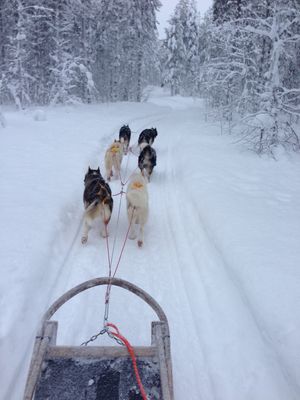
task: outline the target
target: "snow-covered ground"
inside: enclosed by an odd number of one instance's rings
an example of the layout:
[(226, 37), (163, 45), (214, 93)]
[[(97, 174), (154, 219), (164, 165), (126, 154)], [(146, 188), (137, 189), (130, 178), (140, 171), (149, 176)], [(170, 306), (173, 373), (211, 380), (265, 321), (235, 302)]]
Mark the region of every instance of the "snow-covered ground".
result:
[[(0, 343), (0, 400), (21, 400), (32, 350), (33, 340), (41, 315), (58, 296), (79, 283), (98, 276), (106, 276), (108, 268), (105, 241), (99, 234), (99, 227), (91, 231), (88, 244), (82, 247), (81, 240), (83, 178), (88, 166), (103, 168), (104, 153), (123, 123), (128, 123), (133, 131), (132, 145), (143, 128), (155, 126), (159, 133), (154, 145), (157, 152), (158, 162), (149, 185), (150, 217), (146, 228), (144, 248), (139, 249), (135, 241), (128, 241), (117, 275), (138, 285), (154, 297), (161, 305), (169, 318), (176, 400), (298, 400), (300, 395), (300, 161), (297, 155), (282, 155), (280, 160), (260, 158), (235, 144), (231, 136), (222, 136), (216, 123), (206, 121), (201, 101), (171, 96), (156, 88), (145, 104), (123, 103), (51, 108), (37, 112), (44, 118), (36, 118), (37, 110), (16, 113), (4, 109), (7, 126), (0, 129), (0, 216), (1, 220)], [(104, 288), (97, 288), (79, 295), (59, 311), (59, 343), (79, 344), (102, 329)], [(150, 340), (150, 322), (155, 318), (151, 310), (136, 297), (118, 288), (113, 288), (111, 294), (110, 320), (118, 325), (124, 335), (135, 345), (148, 344)], [(117, 260), (128, 225), (123, 197), (119, 227), (116, 233), (120, 196), (116, 196), (110, 229), (111, 247), (117, 232), (113, 265)], [(122, 173), (124, 182), (136, 167), (138, 159), (132, 155), (123, 159)], [(112, 193), (120, 192), (120, 181), (111, 181)], [(101, 337), (95, 344), (112, 344), (109, 338)]]

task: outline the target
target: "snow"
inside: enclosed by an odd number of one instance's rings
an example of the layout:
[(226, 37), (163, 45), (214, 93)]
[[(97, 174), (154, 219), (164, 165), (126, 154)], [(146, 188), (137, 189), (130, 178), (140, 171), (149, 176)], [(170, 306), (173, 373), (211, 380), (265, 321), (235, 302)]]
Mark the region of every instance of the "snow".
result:
[(37, 109), (34, 113), (33, 118), (36, 121), (45, 121), (47, 119), (45, 111), (41, 109)]
[[(233, 143), (230, 136), (222, 136), (216, 123), (205, 121), (205, 112), (201, 102), (190, 98), (170, 97), (161, 89), (154, 89), (146, 103), (121, 103), (66, 107), (49, 107), (44, 111), (47, 117), (41, 124), (35, 122), (34, 110), (17, 112), (6, 109), (7, 128), (0, 130), (0, 166), (1, 190), (0, 197), (2, 276), (0, 284), (0, 399), (19, 400), (22, 396), (35, 334), (41, 316), (54, 300), (70, 288), (88, 279), (107, 275), (106, 240), (100, 237), (98, 225), (91, 231), (87, 246), (81, 245), (83, 177), (88, 167), (100, 167), (104, 174), (104, 153), (122, 125), (128, 123), (133, 132), (131, 144), (135, 144), (142, 128), (157, 127), (158, 135), (154, 143), (158, 161), (149, 185), (150, 217), (145, 229), (145, 242), (143, 248), (138, 248), (135, 240), (127, 242), (117, 275), (141, 287), (159, 302), (167, 314), (170, 324), (175, 397), (179, 400), (198, 400), (295, 400), (300, 398), (300, 313), (299, 227), (300, 209), (300, 162), (298, 156), (282, 154), (279, 160), (258, 156)], [(53, 317), (59, 321), (59, 344), (80, 344), (102, 329), (104, 307), (104, 288), (97, 288), (83, 293), (68, 303)], [(111, 294), (110, 319), (134, 345), (150, 344), (150, 323), (156, 316), (141, 300), (119, 288), (113, 287)], [(128, 225), (124, 197), (121, 203), (121, 213), (117, 231), (117, 218), (120, 196), (115, 196), (112, 222), (109, 226), (111, 249), (116, 236), (113, 266), (117, 262)], [(124, 183), (137, 166), (137, 158), (132, 154), (123, 158), (122, 177)], [(120, 181), (111, 181), (112, 193), (119, 193)], [(112, 345), (110, 339), (102, 336), (94, 343)]]
[(1, 106), (0, 109), (0, 128), (5, 128), (6, 126), (6, 121), (5, 117), (2, 112), (1, 110)]

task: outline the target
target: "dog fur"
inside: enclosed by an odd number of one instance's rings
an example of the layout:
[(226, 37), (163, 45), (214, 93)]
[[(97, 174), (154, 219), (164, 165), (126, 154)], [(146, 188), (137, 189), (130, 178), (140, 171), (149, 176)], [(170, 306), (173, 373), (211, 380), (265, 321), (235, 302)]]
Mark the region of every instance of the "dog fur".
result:
[(127, 155), (129, 147), (129, 145), (131, 137), (131, 131), (128, 125), (124, 125), (120, 128), (119, 135), (119, 140), (124, 143), (124, 154)]
[(146, 143), (150, 145), (150, 147), (153, 143), (158, 134), (156, 128), (152, 128), (150, 129), (146, 129), (141, 132), (138, 139), (138, 144), (140, 147), (142, 143)]
[(113, 207), (113, 200), (111, 190), (109, 186), (105, 181), (102, 176), (99, 168), (94, 170), (89, 167), (84, 179), (85, 189), (84, 188), (83, 200), (85, 209), (84, 218), (84, 226), (81, 241), (84, 245), (88, 239), (88, 233), (91, 228), (93, 221), (98, 217), (100, 217), (103, 223), (103, 227), (101, 233), (103, 237), (107, 237), (107, 231), (106, 227), (110, 220)]
[(115, 174), (116, 179), (120, 178), (121, 165), (123, 156), (123, 144), (120, 140), (115, 140), (113, 144), (110, 146), (106, 152), (105, 157), (105, 161), (106, 177), (109, 182), (110, 180), (113, 175), (113, 169)]
[[(142, 247), (144, 240), (144, 227), (147, 221), (149, 212), (148, 205), (148, 198), (147, 181), (141, 173), (134, 173), (131, 177), (127, 187), (126, 195), (127, 203), (127, 211), (128, 219), (131, 224), (129, 235), (129, 239), (134, 239), (138, 238), (138, 246)], [(136, 224), (139, 228), (138, 235), (136, 232)]]
[(148, 182), (150, 182), (150, 177), (156, 164), (157, 159), (156, 152), (151, 146), (146, 143), (141, 143), (141, 150), (140, 154), (138, 158), (138, 166), (140, 169), (142, 174), (147, 178)]

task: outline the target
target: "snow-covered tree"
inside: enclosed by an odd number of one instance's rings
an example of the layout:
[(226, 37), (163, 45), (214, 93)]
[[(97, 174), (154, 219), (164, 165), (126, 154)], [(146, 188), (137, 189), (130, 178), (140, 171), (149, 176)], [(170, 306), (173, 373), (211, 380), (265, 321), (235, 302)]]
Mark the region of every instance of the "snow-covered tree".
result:
[(96, 91), (88, 60), (92, 61), (92, 57), (89, 53), (89, 47), (85, 41), (87, 34), (86, 19), (88, 18), (84, 12), (87, 8), (79, 1), (64, 0), (59, 2), (55, 8), (53, 46), (51, 57), (53, 61), (50, 71), (50, 80), (51, 84), (50, 95), (50, 101), (52, 104), (59, 103), (65, 103), (88, 102), (92, 101), (96, 95)]
[(29, 49), (29, 43), (27, 39), (28, 32), (30, 28), (30, 15), (29, 10), (30, 6), (26, 6), (24, 1), (20, 0), (13, 0), (8, 4), (6, 2), (6, 11), (13, 11), (15, 14), (8, 16), (12, 20), (14, 17), (15, 23), (12, 30), (7, 33), (7, 53), (6, 64), (4, 68), (5, 72), (5, 77), (3, 83), (7, 91), (13, 100), (18, 109), (20, 109), (31, 103), (30, 90), (30, 85), (34, 79), (30, 71), (30, 61), (28, 47)]
[[(267, 0), (265, 6), (268, 7), (264, 16), (257, 17), (256, 11), (248, 7), (249, 16), (242, 21), (247, 23), (243, 25), (242, 30), (248, 35), (249, 41), (255, 41), (260, 40), (268, 49), (268, 58), (264, 54), (261, 63), (264, 61), (263, 69), (264, 73), (262, 90), (258, 92), (260, 109), (257, 113), (267, 115), (268, 124), (256, 125), (256, 129), (252, 130), (251, 134), (252, 138), (256, 144), (256, 148), (258, 152), (270, 151), (279, 144), (292, 147), (299, 150), (299, 139), (292, 125), (292, 117), (300, 114), (300, 87), (294, 86), (295, 82), (285, 81), (286, 61), (290, 59), (291, 53), (296, 50), (300, 42), (300, 12), (299, 8), (287, 7), (285, 1), (278, 1), (270, 9), (270, 2)], [(251, 119), (251, 114), (248, 118), (248, 124)], [(298, 70), (300, 73), (300, 67), (298, 64)], [(257, 122), (257, 114), (255, 118)]]
[(214, 0), (213, 3), (213, 19), (215, 23), (220, 24), (226, 21), (229, 21), (238, 18), (240, 18), (242, 14), (242, 9), (246, 2), (245, 0)]
[(271, 152), (279, 144), (299, 150), (299, 140), (292, 122), (299, 113), (299, 82), (300, 64), (296, 62), (299, 56), (300, 22), (299, 4), (293, 1), (254, 0), (250, 3), (241, 2), (239, 8), (231, 8), (233, 3), (229, 1), (215, 1), (212, 18), (200, 32), (210, 39), (205, 50), (205, 57), (201, 67), (201, 85), (211, 106), (216, 108), (220, 116), (231, 120), (234, 114), (238, 113), (246, 124), (245, 135), (257, 152)]
[(155, 74), (159, 75), (157, 65), (157, 45), (156, 12), (160, 5), (159, 0), (59, 0), (0, 0), (0, 102), (14, 102), (20, 108), (32, 104), (65, 103), (72, 102), (90, 102), (98, 99), (107, 101), (128, 100), (140, 100), (144, 86), (155, 79)]
[(133, 0), (117, 0), (113, 2), (107, 0), (103, 0), (101, 3), (96, 39), (97, 54), (96, 63), (97, 86), (103, 88), (102, 93), (105, 100), (135, 100), (140, 101), (143, 87), (148, 83), (149, 71), (155, 63), (155, 56), (157, 44), (157, 30), (156, 13), (161, 3), (157, 0), (145, 0), (141, 1)]
[(183, 94), (194, 95), (196, 91), (197, 79), (199, 72), (199, 18), (194, 0), (180, 0), (175, 9), (175, 11), (169, 22), (169, 26), (166, 30), (165, 46), (168, 54), (165, 67), (168, 72), (165, 78), (166, 82), (170, 85), (172, 95), (181, 93)]

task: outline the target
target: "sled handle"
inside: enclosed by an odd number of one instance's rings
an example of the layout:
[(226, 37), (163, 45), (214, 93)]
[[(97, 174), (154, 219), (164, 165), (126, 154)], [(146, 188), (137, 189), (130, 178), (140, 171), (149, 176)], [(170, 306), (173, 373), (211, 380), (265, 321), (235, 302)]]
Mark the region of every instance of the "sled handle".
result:
[(46, 312), (43, 317), (41, 322), (43, 327), (45, 322), (49, 320), (58, 309), (69, 300), (78, 294), (84, 291), (97, 286), (106, 285), (110, 284), (116, 286), (123, 288), (133, 293), (145, 301), (154, 311), (158, 317), (161, 322), (165, 322), (168, 327), (167, 318), (163, 310), (153, 297), (137, 286), (125, 280), (117, 278), (101, 277), (99, 278), (95, 278), (84, 282), (76, 286), (65, 293), (54, 302)]

